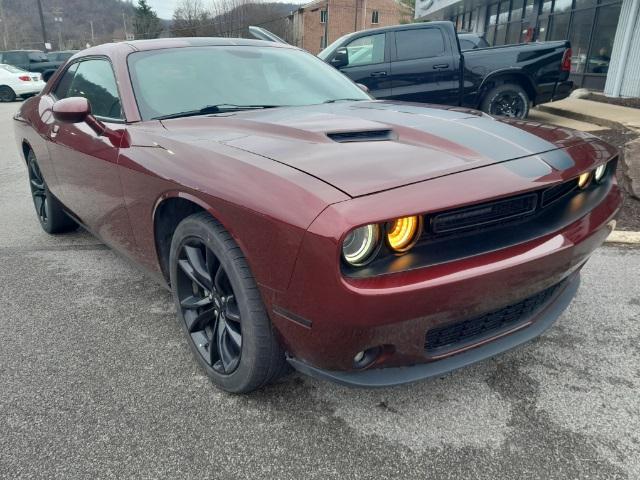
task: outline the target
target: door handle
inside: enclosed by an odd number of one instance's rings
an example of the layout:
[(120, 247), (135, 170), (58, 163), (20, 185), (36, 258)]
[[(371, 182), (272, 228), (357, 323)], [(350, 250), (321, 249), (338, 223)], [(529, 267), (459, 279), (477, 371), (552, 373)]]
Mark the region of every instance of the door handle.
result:
[(50, 131), (50, 137), (51, 139), (55, 139), (56, 138), (60, 128), (59, 125), (53, 125), (53, 126)]
[(385, 71), (381, 71), (377, 72), (374, 72), (370, 74), (370, 77), (383, 77), (387, 75), (387, 72)]
[(449, 64), (437, 64), (432, 67), (434, 69), (445, 69), (449, 68)]

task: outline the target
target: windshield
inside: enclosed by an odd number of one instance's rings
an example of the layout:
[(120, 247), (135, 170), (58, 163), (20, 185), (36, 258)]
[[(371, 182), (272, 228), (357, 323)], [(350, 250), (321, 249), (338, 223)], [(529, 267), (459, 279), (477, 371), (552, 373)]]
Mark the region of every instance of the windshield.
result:
[(127, 58), (133, 87), (140, 113), (144, 120), (190, 112), (215, 113), (215, 109), (207, 108), (214, 105), (232, 109), (266, 107), (311, 105), (341, 100), (370, 100), (369, 96), (348, 79), (336, 70), (308, 53), (288, 48), (235, 46), (209, 46), (158, 50), (133, 53)]
[(26, 71), (16, 67), (12, 66), (13, 65), (0, 64), (0, 68), (10, 72), (13, 73), (27, 73)]

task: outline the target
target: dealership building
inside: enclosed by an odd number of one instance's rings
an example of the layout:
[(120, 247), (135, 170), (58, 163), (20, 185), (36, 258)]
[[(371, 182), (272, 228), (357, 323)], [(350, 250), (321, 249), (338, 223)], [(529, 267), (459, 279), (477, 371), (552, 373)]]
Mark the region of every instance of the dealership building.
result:
[(572, 45), (571, 78), (576, 86), (602, 91), (611, 96), (640, 97), (640, 0), (416, 0), (416, 19), (429, 20), (450, 20), (455, 23), (458, 31), (469, 31), (483, 34), (488, 42), (495, 46), (525, 42), (569, 39)]

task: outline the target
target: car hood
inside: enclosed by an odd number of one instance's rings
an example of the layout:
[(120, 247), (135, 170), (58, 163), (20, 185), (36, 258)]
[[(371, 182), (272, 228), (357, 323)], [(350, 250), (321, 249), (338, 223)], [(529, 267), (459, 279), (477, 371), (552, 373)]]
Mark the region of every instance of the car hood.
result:
[(162, 122), (167, 131), (164, 135), (180, 142), (202, 145), (220, 143), (282, 163), (320, 179), (352, 197), (365, 195), (476, 168), (564, 148), (595, 138), (581, 132), (529, 122), (498, 120), (471, 109), (379, 101), (343, 102), (305, 107), (292, 107), (166, 120)]

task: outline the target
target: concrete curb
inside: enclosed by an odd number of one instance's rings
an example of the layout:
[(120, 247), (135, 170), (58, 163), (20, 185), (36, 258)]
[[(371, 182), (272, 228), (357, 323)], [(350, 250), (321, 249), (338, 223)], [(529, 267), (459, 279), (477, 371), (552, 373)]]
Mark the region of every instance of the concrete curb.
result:
[(629, 127), (621, 123), (598, 117), (559, 108), (553, 106), (553, 102), (551, 103), (538, 105), (536, 108), (541, 111), (575, 120), (598, 125), (612, 129), (625, 129)]
[(608, 243), (616, 243), (629, 244), (640, 245), (640, 232), (626, 231), (613, 231), (608, 237), (605, 242)]

